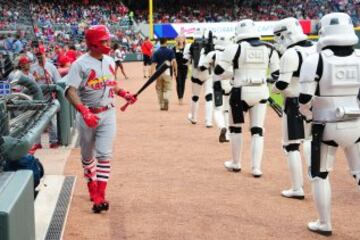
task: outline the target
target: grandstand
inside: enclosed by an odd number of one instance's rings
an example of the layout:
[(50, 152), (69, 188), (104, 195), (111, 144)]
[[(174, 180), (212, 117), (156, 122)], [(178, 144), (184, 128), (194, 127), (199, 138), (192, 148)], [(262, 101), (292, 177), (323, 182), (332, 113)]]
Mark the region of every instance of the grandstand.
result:
[[(144, 35), (148, 35), (149, 11), (149, 1), (133, 1), (129, 0), (121, 1), (114, 0), (108, 1), (98, 0), (94, 1), (88, 0), (81, 1), (35, 0), (28, 0), (35, 26), (35, 30), (42, 41), (48, 43), (54, 42), (67, 44), (71, 41), (80, 46), (84, 31), (88, 26), (96, 24), (107, 24), (114, 35), (114, 39), (125, 46), (128, 52), (138, 52)], [(247, 18), (253, 19), (257, 21), (274, 21), (291, 15), (299, 19), (315, 21), (325, 14), (332, 11), (343, 11), (348, 13), (352, 18), (355, 26), (360, 26), (360, 8), (358, 2), (353, 0), (344, 1), (334, 0), (329, 1), (321, 0), (311, 0), (305, 1), (295, 0), (287, 1), (283, 0), (261, 1), (240, 0), (230, 1), (209, 0), (209, 1), (171, 0), (167, 1), (154, 1), (152, 23), (156, 24), (169, 23), (199, 23), (232, 22)], [(30, 26), (28, 22), (24, 24), (19, 9), (19, 5), (11, 4), (6, 1), (2, 1), (0, 11), (4, 14), (0, 15), (0, 31), (22, 31), (24, 25)], [(0, 35), (0, 48), (3, 47), (1, 39), (6, 37)]]
[[(359, 3), (353, 0), (345, 1), (333, 0), (329, 1), (323, 0), (310, 0), (306, 1), (296, 0), (292, 0), (288, 1), (284, 0), (260, 1), (243, 0), (225, 1), (213, 0), (205, 1), (194, 1), (184, 0), (180, 1), (172, 0), (167, 1), (156, 1), (154, 4), (155, 11), (154, 16), (154, 23), (174, 23), (197, 22), (222, 22), (237, 21), (243, 19), (250, 18), (259, 21), (267, 21), (276, 20), (291, 16), (300, 19), (319, 19), (325, 14), (334, 11), (342, 11), (347, 13), (352, 17), (353, 21), (356, 26), (360, 25), (359, 16)], [(125, 1), (123, 2), (131, 9), (135, 9), (135, 17), (137, 21), (144, 22), (148, 21), (148, 1)]]

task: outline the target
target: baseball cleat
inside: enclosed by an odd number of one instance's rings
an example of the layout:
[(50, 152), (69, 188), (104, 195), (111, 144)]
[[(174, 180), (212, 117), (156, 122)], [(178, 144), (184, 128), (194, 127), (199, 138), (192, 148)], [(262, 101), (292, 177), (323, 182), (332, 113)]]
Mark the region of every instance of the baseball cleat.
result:
[(94, 204), (92, 208), (92, 211), (95, 213), (101, 213), (103, 211), (108, 211), (109, 209), (109, 203), (106, 201), (103, 202), (98, 204)]

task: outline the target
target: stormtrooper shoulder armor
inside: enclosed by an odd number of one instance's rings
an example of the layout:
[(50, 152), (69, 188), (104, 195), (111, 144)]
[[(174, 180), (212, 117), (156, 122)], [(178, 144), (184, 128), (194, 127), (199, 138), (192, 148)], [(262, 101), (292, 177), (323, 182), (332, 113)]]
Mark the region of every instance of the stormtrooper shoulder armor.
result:
[(232, 44), (226, 47), (225, 48), (223, 52), (222, 57), (220, 60), (221, 61), (232, 62), (235, 56), (237, 51), (238, 51), (239, 45), (237, 44)]
[(216, 60), (215, 74), (219, 75), (223, 73), (224, 71), (225, 70), (232, 66), (233, 62), (234, 59), (236, 54), (239, 49), (240, 46), (237, 44), (230, 44), (232, 45), (228, 45), (222, 53), (221, 55), (220, 53)]
[(299, 56), (295, 49), (293, 48), (291, 48), (285, 51), (280, 60), (280, 73), (288, 73), (297, 71), (299, 63)]
[(314, 53), (306, 58), (302, 65), (300, 73), (300, 77), (299, 79), (300, 83), (305, 83), (312, 82), (316, 81), (317, 75), (317, 70), (319, 62), (319, 56), (321, 56), (317, 53)]
[(203, 69), (207, 69), (211, 66), (210, 65), (214, 64), (215, 60), (215, 51), (212, 51), (207, 54), (205, 54), (205, 50), (203, 49), (202, 48), (200, 56), (199, 65), (200, 69), (205, 70)]

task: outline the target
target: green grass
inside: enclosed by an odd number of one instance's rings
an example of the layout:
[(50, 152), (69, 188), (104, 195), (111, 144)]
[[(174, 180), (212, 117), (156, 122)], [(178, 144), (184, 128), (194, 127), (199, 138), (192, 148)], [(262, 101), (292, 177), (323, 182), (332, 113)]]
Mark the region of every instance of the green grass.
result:
[(276, 94), (272, 93), (271, 96), (272, 100), (273, 98), (275, 102), (281, 106), (283, 106), (284, 101), (282, 95), (278, 94)]

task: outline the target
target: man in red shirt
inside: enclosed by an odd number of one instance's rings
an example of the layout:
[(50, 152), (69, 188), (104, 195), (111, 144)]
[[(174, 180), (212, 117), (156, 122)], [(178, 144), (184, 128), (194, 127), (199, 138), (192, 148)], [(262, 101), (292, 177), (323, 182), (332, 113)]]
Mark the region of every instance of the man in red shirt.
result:
[(149, 39), (150, 38), (146, 37), (145, 40), (141, 46), (141, 48), (143, 56), (143, 60), (144, 68), (143, 67), (144, 74), (144, 78), (148, 78), (150, 73), (151, 59), (153, 47), (153, 45)]

